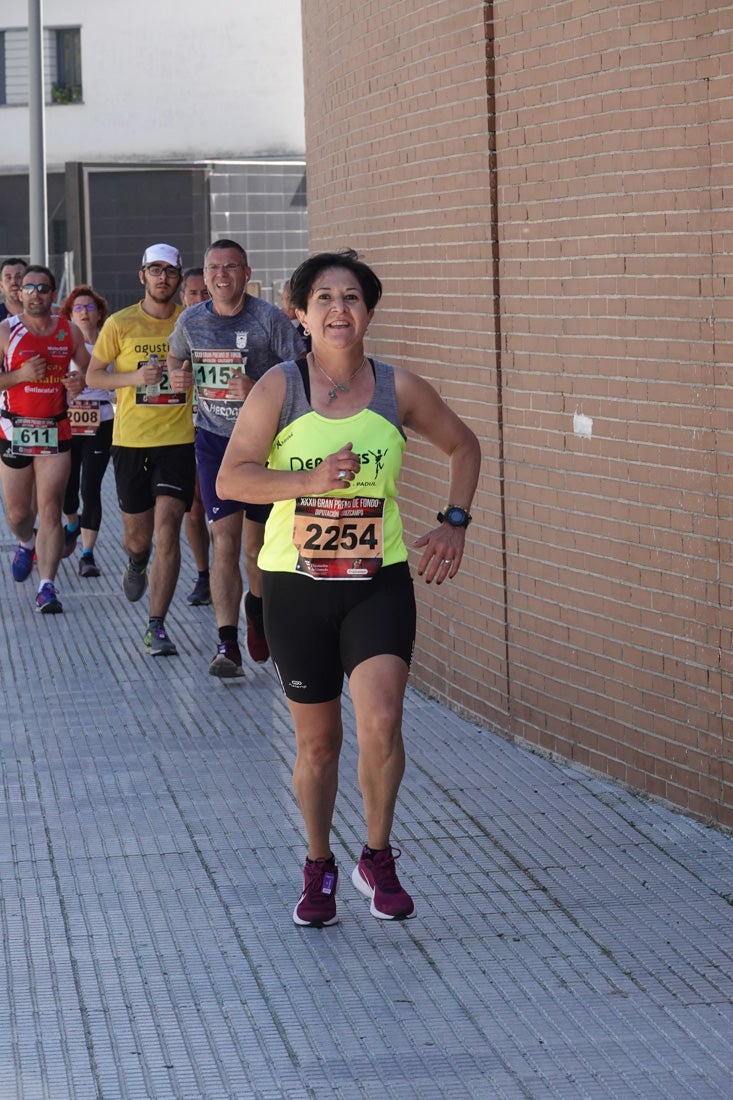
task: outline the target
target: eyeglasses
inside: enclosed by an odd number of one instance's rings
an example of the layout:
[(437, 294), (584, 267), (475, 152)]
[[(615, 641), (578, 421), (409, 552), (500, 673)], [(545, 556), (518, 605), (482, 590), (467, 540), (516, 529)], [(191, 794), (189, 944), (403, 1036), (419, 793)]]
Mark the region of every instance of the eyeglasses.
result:
[(204, 270), (208, 273), (213, 274), (220, 272), (225, 272), (232, 273), (246, 266), (242, 263), (231, 262), (226, 264), (211, 264), (207, 263)]
[(26, 294), (32, 294), (34, 291), (43, 294), (52, 293), (54, 288), (50, 284), (44, 283), (33, 284), (27, 283), (21, 286), (21, 291)]
[(157, 264), (152, 264), (147, 266), (144, 270), (152, 276), (156, 278), (163, 276), (167, 279), (171, 280), (180, 276), (180, 269), (170, 266), (165, 266)]
[(96, 303), (91, 303), (83, 304), (79, 303), (73, 305), (73, 311), (77, 312), (88, 311), (90, 312), (97, 309)]

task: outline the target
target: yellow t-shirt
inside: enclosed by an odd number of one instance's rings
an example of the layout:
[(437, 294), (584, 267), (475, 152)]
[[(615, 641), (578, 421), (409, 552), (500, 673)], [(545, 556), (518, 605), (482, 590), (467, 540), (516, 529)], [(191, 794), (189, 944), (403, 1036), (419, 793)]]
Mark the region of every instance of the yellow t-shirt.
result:
[[(192, 443), (194, 436), (190, 389), (186, 395), (171, 393), (165, 371), (158, 396), (151, 396), (144, 387), (127, 386), (116, 390), (116, 412), (113, 430), (113, 445), (125, 447), (153, 447)], [(183, 307), (178, 304), (170, 317), (162, 320), (152, 317), (143, 310), (141, 301), (110, 316), (105, 323), (94, 346), (94, 356), (106, 363), (114, 360), (116, 372), (133, 372), (155, 353), (164, 366), (168, 353), (168, 338)]]

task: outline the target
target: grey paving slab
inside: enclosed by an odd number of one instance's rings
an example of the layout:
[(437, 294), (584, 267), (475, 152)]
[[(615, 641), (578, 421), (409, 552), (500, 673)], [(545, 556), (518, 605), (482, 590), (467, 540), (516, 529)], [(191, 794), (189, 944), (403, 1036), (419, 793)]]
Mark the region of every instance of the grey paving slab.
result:
[(364, 838), (349, 695), (334, 849), (342, 869), (338, 926), (321, 930), (296, 929), (290, 917), (301, 883), (302, 831), (290, 781), (294, 750), (287, 710), (270, 666), (247, 665), (245, 680), (225, 684), (206, 675), (216, 639), (212, 609), (185, 604), (194, 575), (188, 548), (168, 624), (181, 656), (156, 661), (143, 654), (146, 602), (129, 606), (121, 595), (120, 523), (108, 474), (97, 580), (79, 579), (73, 561), (63, 562), (58, 580), (65, 615), (46, 618), (34, 613), (34, 584), (15, 585), (8, 569), (14, 546), (0, 512), (0, 647), (4, 703), (0, 716), (0, 1019), (0, 1100), (311, 1100), (473, 1098), (480, 1100), (711, 1100), (733, 1096), (733, 838), (597, 778), (533, 754), (449, 712), (410, 688), (404, 719), (409, 761), (394, 831), (402, 877), (417, 899), (418, 917), (396, 926), (375, 921), (348, 878)]

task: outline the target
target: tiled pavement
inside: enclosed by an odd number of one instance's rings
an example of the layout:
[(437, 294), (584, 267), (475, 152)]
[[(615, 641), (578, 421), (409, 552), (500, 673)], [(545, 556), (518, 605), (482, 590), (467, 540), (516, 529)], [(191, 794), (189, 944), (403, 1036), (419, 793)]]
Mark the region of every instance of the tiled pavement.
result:
[(290, 783), (294, 738), (271, 667), (247, 665), (245, 681), (219, 682), (206, 674), (216, 642), (212, 609), (187, 607), (193, 572), (188, 550), (168, 624), (181, 656), (153, 661), (142, 649), (147, 601), (129, 606), (121, 596), (120, 524), (107, 479), (107, 513), (98, 552), (103, 577), (84, 581), (75, 576), (76, 558), (62, 564), (59, 580), (65, 615), (46, 618), (34, 613), (34, 581), (15, 585), (8, 570), (13, 544), (0, 510), (0, 624), (4, 705), (0, 719), (0, 922), (3, 945), (0, 979), (0, 1100), (198, 1100), (403, 1098), (708, 1100), (733, 1097), (733, 838), (586, 775), (527, 752), (410, 691), (405, 721), (409, 760), (394, 833), (401, 875), (417, 900), (418, 917), (398, 925), (376, 921), (348, 879), (363, 839), (349, 701), (334, 849), (342, 869), (339, 925), (323, 930), (299, 929), (291, 921), (305, 851)]

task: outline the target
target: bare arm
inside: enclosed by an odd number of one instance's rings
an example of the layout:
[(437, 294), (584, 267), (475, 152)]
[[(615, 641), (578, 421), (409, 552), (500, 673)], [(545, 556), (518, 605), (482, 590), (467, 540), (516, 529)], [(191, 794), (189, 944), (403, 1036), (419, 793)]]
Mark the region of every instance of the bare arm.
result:
[(143, 363), (138, 369), (131, 371), (108, 370), (109, 364), (100, 359), (96, 355), (92, 355), (86, 373), (86, 384), (93, 388), (109, 390), (114, 390), (130, 386), (140, 386), (160, 383), (163, 372), (162, 364)]
[[(273, 368), (258, 381), (239, 415), (217, 478), (217, 492), (221, 498), (264, 503), (332, 492), (349, 483), (359, 468), (359, 459), (353, 452), (351, 442), (345, 439), (342, 447), (313, 470), (291, 471), (270, 470), (265, 464), (276, 434), (285, 391), (284, 374), (279, 368)], [(408, 371), (396, 370), (395, 376), (399, 408), (405, 426), (421, 435), (447, 455), (449, 462), (449, 498), (436, 504), (436, 509), (450, 503), (469, 510), (477, 484), (481, 458), (478, 439), (468, 426), (447, 406), (429, 383)], [(439, 582), (458, 573), (463, 555), (466, 531), (443, 523), (416, 540), (415, 546), (425, 548), (417, 570), (429, 584), (436, 576)], [(346, 478), (339, 477), (339, 472), (346, 470)]]
[(0, 324), (0, 390), (4, 390), (8, 388), (4, 383), (6, 379), (5, 364), (5, 354), (9, 337), (9, 326), (6, 320)]
[[(449, 483), (447, 497), (436, 505), (436, 511), (450, 504), (459, 506), (468, 512), (477, 486), (481, 460), (480, 446), (476, 435), (445, 403), (431, 384), (409, 371), (395, 367), (395, 380), (399, 409), (404, 425), (426, 439), (447, 456), (449, 461)], [(413, 545), (424, 550), (418, 566), (418, 575), (424, 575), (428, 584), (437, 576), (440, 584), (442, 571), (446, 577), (454, 577), (461, 566), (467, 529), (443, 523), (418, 538)]]
[[(171, 389), (176, 392), (185, 392), (194, 385), (194, 379), (192, 367), (190, 359), (180, 360), (169, 351), (166, 363), (169, 374)], [(248, 377), (240, 370), (232, 371), (228, 389), (230, 394), (236, 401), (245, 401), (254, 386), (254, 380)]]
[(5, 391), (17, 385), (41, 381), (45, 375), (47, 366), (46, 361), (39, 355), (32, 356), (25, 360), (19, 369), (11, 371), (5, 370), (5, 355), (10, 334), (9, 324), (6, 320), (0, 324), (0, 364), (3, 368), (0, 372), (0, 391)]
[(135, 384), (135, 378), (141, 371), (127, 372), (108, 371), (108, 365), (94, 355), (92, 355), (86, 371), (87, 384), (92, 388), (99, 389), (113, 390), (128, 385)]
[(172, 391), (181, 393), (185, 392), (193, 386), (193, 374), (190, 361), (189, 359), (182, 360), (177, 358), (169, 350), (166, 361), (166, 368), (168, 372), (169, 380)]
[[(254, 386), (239, 414), (217, 478), (217, 492), (221, 498), (261, 503), (292, 499), (299, 496), (321, 495), (344, 487), (359, 469), (359, 461), (348, 440), (336, 453), (328, 456), (314, 470), (284, 471), (271, 469), (265, 465), (276, 433), (285, 392), (285, 379), (281, 369), (274, 366)], [(338, 477), (341, 470), (346, 471), (346, 477)]]
[(46, 372), (47, 366), (46, 360), (38, 354), (25, 360), (19, 369), (0, 373), (0, 390), (7, 390), (17, 385), (42, 381)]
[(70, 327), (74, 340), (73, 361), (78, 370), (84, 375), (90, 362), (91, 358), (86, 346), (83, 334), (79, 328), (72, 322)]
[(74, 342), (72, 357), (73, 365), (63, 382), (69, 399), (72, 400), (80, 394), (86, 384), (86, 369), (90, 360), (90, 356), (86, 346), (82, 332), (77, 326), (71, 323), (70, 329)]

